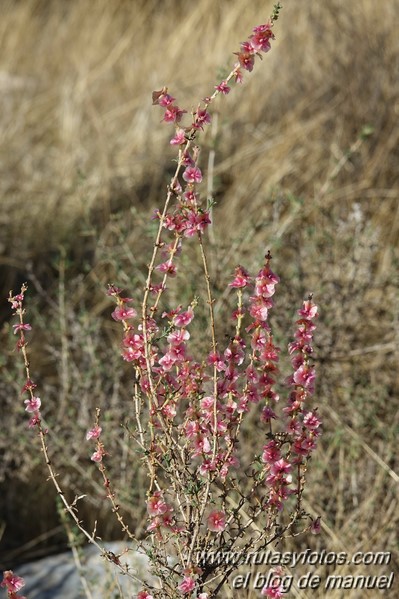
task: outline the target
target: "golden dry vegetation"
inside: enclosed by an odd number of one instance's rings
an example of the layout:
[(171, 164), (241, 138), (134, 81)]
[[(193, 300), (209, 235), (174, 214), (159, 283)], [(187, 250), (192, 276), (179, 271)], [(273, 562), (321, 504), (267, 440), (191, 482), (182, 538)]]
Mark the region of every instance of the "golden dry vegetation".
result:
[[(253, 26), (267, 19), (272, 2), (161, 0), (5, 0), (1, 1), (0, 110), (0, 197), (1, 341), (1, 498), (2, 562), (7, 566), (61, 547), (64, 539), (38, 447), (28, 430), (20, 393), (23, 377), (15, 359), (6, 295), (27, 279), (30, 289), (28, 305), (34, 330), (31, 341), (32, 367), (50, 427), (49, 443), (62, 479), (73, 495), (83, 489), (90, 494), (85, 517), (100, 520), (101, 533), (109, 539), (120, 534), (104, 508), (101, 488), (82, 441), (98, 404), (103, 410), (111, 454), (110, 465), (125, 510), (139, 534), (142, 529), (144, 487), (127, 434), (118, 425), (129, 417), (129, 374), (119, 358), (119, 329), (109, 319), (111, 307), (103, 291), (108, 282), (117, 282), (139, 298), (154, 229), (148, 216), (161, 204), (173, 166), (169, 127), (160, 123), (161, 111), (151, 105), (151, 92), (165, 85), (188, 110), (210, 92)], [(273, 322), (281, 346), (287, 345), (296, 307), (311, 290), (321, 310), (317, 332), (318, 403), (325, 431), (310, 468), (305, 507), (324, 521), (321, 537), (287, 539), (280, 548), (338, 551), (392, 551), (390, 566), (343, 566), (335, 571), (344, 574), (395, 573), (398, 578), (399, 475), (397, 441), (399, 433), (398, 368), (399, 249), (399, 1), (391, 0), (378, 4), (371, 0), (285, 0), (272, 50), (231, 94), (215, 105), (213, 130), (202, 137), (202, 166), (214, 148), (214, 227), (209, 242), (220, 323), (230, 298), (223, 292), (237, 262), (256, 271), (267, 248), (274, 254), (273, 267), (281, 276)], [(187, 251), (185, 276), (171, 292), (171, 300), (189, 301), (198, 293), (196, 251)], [(358, 590), (329, 592), (331, 599), (360, 597)], [(298, 597), (324, 597), (321, 591), (299, 591)], [(248, 429), (245, 450), (251, 452), (255, 435)], [(332, 569), (322, 566), (313, 570), (325, 578)], [(397, 584), (384, 596), (397, 597)], [(362, 597), (373, 599), (376, 591), (364, 591)]]

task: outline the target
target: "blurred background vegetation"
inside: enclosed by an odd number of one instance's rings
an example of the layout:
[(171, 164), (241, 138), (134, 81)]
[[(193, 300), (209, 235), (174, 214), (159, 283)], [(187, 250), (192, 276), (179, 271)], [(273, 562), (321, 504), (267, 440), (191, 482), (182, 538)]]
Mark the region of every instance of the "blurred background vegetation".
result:
[[(273, 3), (236, 0), (79, 0), (5, 0), (1, 1), (0, 110), (0, 251), (1, 339), (0, 522), (2, 566), (9, 566), (63, 548), (65, 537), (37, 443), (29, 430), (20, 391), (24, 378), (16, 357), (6, 296), (26, 281), (30, 284), (27, 305), (34, 331), (30, 338), (32, 375), (39, 385), (54, 463), (71, 495), (88, 493), (81, 514), (108, 540), (122, 535), (107, 511), (100, 480), (89, 461), (90, 449), (83, 441), (85, 432), (93, 423), (95, 406), (101, 406), (110, 467), (126, 515), (139, 535), (145, 523), (143, 500), (146, 485), (134, 447), (122, 425), (131, 416), (131, 372), (119, 355), (120, 329), (109, 317), (113, 307), (104, 293), (107, 282), (117, 283), (139, 300), (155, 227), (149, 218), (154, 208), (161, 206), (173, 167), (170, 128), (160, 123), (163, 114), (151, 104), (151, 92), (166, 85), (184, 108), (196, 107), (200, 98), (209, 95), (253, 26), (268, 19)], [(215, 150), (213, 227), (210, 252), (217, 311), (223, 324), (231, 297), (223, 291), (238, 262), (256, 272), (267, 249), (272, 250), (274, 269), (281, 277), (272, 321), (281, 347), (287, 346), (295, 311), (310, 290), (320, 308), (316, 354), (318, 377), (317, 400), (325, 431), (309, 472), (306, 507), (324, 520), (321, 537), (287, 540), (279, 549), (312, 548), (333, 551), (393, 551), (389, 571), (398, 570), (399, 476), (397, 443), (399, 431), (398, 375), (399, 102), (399, 1), (391, 0), (377, 5), (371, 0), (285, 1), (272, 50), (231, 94), (213, 107), (218, 126), (202, 137), (201, 167), (206, 166), (210, 150)], [(170, 291), (169, 302), (187, 302), (200, 293), (195, 248), (187, 247), (183, 276)], [(343, 574), (385, 573), (383, 569), (350, 565), (339, 570)], [(248, 456), (263, 433), (248, 428), (244, 442)], [(358, 591), (347, 591), (345, 597), (358, 598)], [(258, 427), (255, 413), (249, 426)], [(373, 590), (361, 595), (375, 598)]]

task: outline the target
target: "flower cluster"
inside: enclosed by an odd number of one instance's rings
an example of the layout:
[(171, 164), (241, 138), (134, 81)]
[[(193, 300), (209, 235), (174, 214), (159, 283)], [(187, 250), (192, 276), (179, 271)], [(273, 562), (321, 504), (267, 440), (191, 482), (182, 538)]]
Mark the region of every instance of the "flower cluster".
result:
[(289, 404), (284, 410), (288, 420), (287, 429), (292, 439), (293, 462), (299, 464), (315, 449), (317, 438), (321, 435), (320, 427), (321, 423), (316, 410), (307, 410), (306, 399), (314, 393), (315, 369), (310, 359), (313, 353), (313, 333), (315, 329), (314, 319), (318, 316), (318, 308), (312, 301), (312, 295), (308, 299), (304, 303), (302, 309), (298, 311), (300, 318), (296, 321), (297, 327), (295, 335), (295, 341), (290, 344), (289, 349), (294, 373), (288, 381), (292, 388), (289, 398)]
[[(157, 210), (155, 215), (160, 219), (160, 227), (174, 233), (180, 244), (180, 238), (203, 234), (211, 223), (209, 209), (202, 207), (198, 189), (198, 185), (202, 182), (203, 174), (199, 166), (199, 150), (198, 146), (191, 147), (198, 133), (211, 123), (211, 116), (209, 112), (209, 107), (218, 94), (226, 95), (232, 90), (228, 84), (232, 80), (241, 83), (243, 79), (243, 70), (252, 71), (256, 57), (269, 51), (274, 35), (272, 30), (273, 24), (277, 17), (280, 6), (276, 5), (275, 10), (270, 21), (262, 25), (256, 26), (247, 41), (241, 43), (239, 52), (234, 53), (238, 59), (229, 75), (214, 87), (214, 92), (211, 96), (204, 98), (202, 105), (191, 111), (191, 122), (184, 127), (181, 123), (182, 119), (188, 112), (176, 104), (176, 98), (169, 93), (167, 87), (153, 92), (152, 97), (153, 104), (161, 107), (164, 111), (163, 122), (175, 124), (175, 132), (169, 144), (179, 148), (178, 166), (175, 175), (171, 180), (170, 190), (176, 197), (176, 202), (172, 209), (162, 212)], [(176, 272), (176, 266), (173, 261), (176, 254), (176, 244), (172, 243), (166, 251), (167, 260), (157, 265), (156, 270), (167, 276), (174, 276)], [(163, 290), (164, 283), (159, 287), (154, 291)]]
[(173, 515), (173, 508), (164, 500), (162, 491), (155, 491), (152, 496), (151, 495), (147, 501), (147, 509), (149, 516), (150, 523), (146, 530), (155, 534), (158, 540), (163, 540), (162, 529), (169, 531), (173, 533), (178, 533), (179, 529), (176, 527)]
[(103, 444), (100, 440), (100, 436), (102, 432), (102, 428), (96, 423), (86, 434), (86, 440), (96, 440), (96, 451), (92, 454), (91, 459), (94, 462), (98, 463), (102, 462), (103, 458), (106, 454), (106, 452)]
[(41, 415), (40, 411), (41, 405), (41, 398), (37, 396), (33, 393), (37, 386), (30, 377), (29, 364), (26, 347), (28, 343), (25, 335), (25, 331), (32, 331), (31, 325), (24, 322), (25, 310), (23, 305), (27, 288), (26, 284), (23, 284), (21, 288), (20, 293), (14, 296), (10, 295), (8, 299), (14, 314), (18, 319), (18, 324), (13, 324), (14, 333), (19, 335), (16, 346), (17, 350), (21, 352), (24, 360), (26, 376), (26, 381), (22, 388), (21, 393), (27, 393), (29, 398), (25, 400), (25, 411), (30, 414), (29, 427), (32, 428), (40, 424), (41, 420)]
[[(274, 439), (270, 440), (263, 448), (262, 460), (265, 464), (267, 476), (266, 480), (270, 488), (269, 505), (281, 510), (284, 502), (291, 494), (301, 492), (300, 488), (293, 489), (291, 485), (293, 481), (291, 472), (293, 467), (304, 464), (316, 447), (316, 442), (321, 433), (320, 428), (321, 423), (316, 410), (308, 410), (307, 401), (314, 391), (315, 369), (311, 361), (313, 350), (313, 334), (315, 327), (314, 320), (318, 314), (318, 310), (310, 295), (298, 312), (300, 319), (295, 322), (297, 326), (294, 342), (290, 343), (289, 348), (294, 373), (288, 378), (287, 383), (291, 389), (288, 399), (288, 404), (283, 410), (286, 436), (278, 442)], [(284, 456), (282, 453), (284, 444), (287, 445)]]

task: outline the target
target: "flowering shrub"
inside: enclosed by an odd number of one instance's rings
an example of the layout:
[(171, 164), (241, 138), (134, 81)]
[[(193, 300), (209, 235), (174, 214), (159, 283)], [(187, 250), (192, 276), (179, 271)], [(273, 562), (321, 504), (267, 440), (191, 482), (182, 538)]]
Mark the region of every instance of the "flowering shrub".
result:
[[(120, 323), (123, 331), (121, 350), (123, 358), (134, 370), (133, 397), (135, 428), (129, 431), (138, 446), (149, 478), (147, 497), (148, 522), (144, 539), (136, 540), (149, 557), (157, 584), (145, 580), (137, 599), (186, 597), (200, 599), (209, 599), (218, 595), (238, 563), (222, 566), (206, 557), (211, 553), (260, 551), (275, 540), (291, 533), (292, 529), (318, 531), (319, 522), (305, 513), (301, 503), (307, 465), (320, 433), (320, 420), (310, 401), (314, 391), (315, 371), (312, 361), (312, 348), (317, 310), (310, 294), (299, 311), (294, 338), (289, 347), (293, 373), (286, 381), (289, 397), (281, 402), (277, 389), (279, 349), (275, 344), (269, 321), (275, 290), (280, 278), (272, 271), (270, 251), (257, 274), (252, 275), (238, 265), (228, 287), (237, 298), (232, 317), (234, 333), (224, 345), (217, 339), (213, 297), (204, 238), (211, 221), (210, 205), (202, 202), (200, 186), (203, 179), (197, 136), (211, 121), (210, 106), (217, 96), (229, 94), (232, 82), (241, 82), (245, 71), (252, 72), (257, 57), (268, 51), (274, 38), (273, 27), (281, 7), (277, 4), (267, 24), (255, 27), (249, 39), (242, 43), (232, 70), (192, 112), (187, 126), (182, 123), (189, 113), (178, 105), (166, 87), (153, 93), (153, 104), (163, 109), (163, 122), (175, 126), (170, 144), (178, 149), (177, 166), (169, 186), (163, 208), (155, 211), (158, 227), (140, 309), (115, 285), (110, 285), (107, 292), (116, 304), (111, 317)], [(195, 238), (200, 250), (208, 310), (208, 346), (200, 359), (192, 351), (190, 327), (199, 301), (194, 297), (189, 305), (166, 307), (168, 278), (175, 276), (179, 267), (179, 257), (188, 238)], [(87, 531), (77, 516), (76, 503), (68, 504), (51, 463), (41, 413), (41, 400), (35, 393), (36, 386), (31, 377), (25, 334), (32, 328), (25, 321), (24, 301), (26, 288), (24, 284), (19, 294), (8, 298), (18, 321), (14, 329), (25, 365), (26, 379), (23, 389), (30, 427), (37, 429), (50, 476), (66, 509), (89, 541), (97, 546), (103, 555), (129, 576), (135, 578), (120, 557), (103, 550), (94, 535)], [(122, 514), (106, 468), (107, 450), (102, 440), (101, 412), (98, 408), (94, 425), (87, 433), (86, 440), (93, 444), (91, 459), (99, 468), (108, 499), (124, 533), (134, 539)], [(257, 410), (264, 432), (264, 440), (250, 463), (242, 463), (239, 449), (242, 423), (251, 409)], [(7, 571), (3, 581), (12, 597), (21, 588), (19, 580)], [(262, 589), (265, 596), (280, 597), (280, 586)]]

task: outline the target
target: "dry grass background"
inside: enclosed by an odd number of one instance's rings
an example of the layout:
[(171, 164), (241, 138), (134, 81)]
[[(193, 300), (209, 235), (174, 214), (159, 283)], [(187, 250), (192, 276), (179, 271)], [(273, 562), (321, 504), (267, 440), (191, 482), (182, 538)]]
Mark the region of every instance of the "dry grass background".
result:
[[(397, 447), (399, 428), (398, 376), (399, 100), (399, 1), (391, 0), (377, 5), (371, 0), (325, 0), (320, 2), (287, 0), (276, 28), (277, 42), (242, 85), (221, 102), (216, 139), (203, 138), (203, 165), (212, 146), (216, 148), (214, 233), (212, 263), (220, 317), (228, 302), (223, 289), (238, 261), (255, 271), (268, 247), (273, 251), (275, 268), (282, 277), (273, 324), (284, 346), (296, 307), (311, 289), (321, 310), (317, 339), (318, 396), (325, 432), (312, 465), (306, 497), (311, 514), (322, 514), (324, 525), (322, 537), (287, 540), (281, 548), (288, 550), (310, 547), (332, 551), (392, 551), (390, 567), (346, 566), (341, 572), (354, 575), (398, 571), (399, 486)], [(151, 91), (166, 86), (188, 108), (212, 90), (220, 70), (230, 64), (239, 42), (270, 13), (272, 3), (237, 0), (173, 0), (1, 1), (0, 112), (0, 227), (1, 296), (27, 279), (31, 292), (28, 303), (34, 325), (32, 365), (52, 432), (49, 438), (62, 479), (74, 491), (90, 493), (84, 512), (89, 521), (98, 517), (103, 537), (119, 537), (118, 528), (106, 515), (101, 491), (82, 440), (97, 405), (102, 405), (111, 455), (110, 465), (125, 508), (138, 533), (142, 527), (144, 487), (128, 437), (118, 425), (129, 417), (129, 374), (118, 356), (118, 328), (109, 320), (110, 306), (102, 291), (106, 282), (118, 282), (139, 298), (153, 229), (147, 215), (161, 203), (172, 167), (168, 128), (160, 125), (160, 112), (151, 105)], [(2, 562), (7, 565), (54, 550), (63, 543), (51, 488), (41, 482), (44, 476), (37, 445), (28, 431), (20, 397), (21, 374), (15, 362), (6, 302), (2, 303), (1, 406), (1, 492)], [(189, 300), (196, 293), (197, 269), (190, 265), (172, 296)], [(329, 597), (354, 599), (360, 596), (359, 590), (329, 593)], [(325, 596), (321, 590), (298, 593), (300, 597)], [(249, 429), (246, 442), (249, 453), (254, 433)], [(317, 570), (324, 578), (331, 569), (323, 567)], [(375, 591), (365, 591), (361, 597), (375, 597)], [(397, 597), (397, 586), (385, 595)]]

